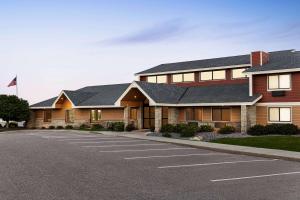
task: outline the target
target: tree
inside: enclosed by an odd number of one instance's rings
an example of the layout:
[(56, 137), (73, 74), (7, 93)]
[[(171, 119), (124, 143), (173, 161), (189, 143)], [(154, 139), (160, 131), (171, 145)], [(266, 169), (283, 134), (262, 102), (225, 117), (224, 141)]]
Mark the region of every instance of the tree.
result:
[(0, 118), (7, 122), (7, 128), (9, 124), (9, 121), (28, 121), (30, 114), (29, 106), (28, 101), (25, 100), (17, 97), (18, 96), (12, 95), (0, 95)]

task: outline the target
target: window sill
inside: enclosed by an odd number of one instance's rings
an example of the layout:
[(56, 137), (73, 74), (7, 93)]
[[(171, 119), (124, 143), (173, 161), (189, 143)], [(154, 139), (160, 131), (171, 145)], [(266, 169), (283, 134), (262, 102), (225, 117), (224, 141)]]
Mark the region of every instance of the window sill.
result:
[(291, 91), (291, 89), (267, 89), (268, 92), (279, 91)]
[(269, 124), (292, 124), (291, 120), (290, 122), (286, 122), (278, 121), (279, 122), (268, 121)]

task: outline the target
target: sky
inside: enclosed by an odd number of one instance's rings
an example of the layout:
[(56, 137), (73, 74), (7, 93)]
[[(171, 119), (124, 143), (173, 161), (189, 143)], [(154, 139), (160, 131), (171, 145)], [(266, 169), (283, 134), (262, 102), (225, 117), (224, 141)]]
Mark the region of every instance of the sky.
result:
[(272, 51), (290, 49), (300, 50), (300, 1), (296, 0), (195, 0), (127, 0), (94, 1), (90, 0), (38, 0), (34, 1), (20, 0), (0, 0), (0, 94), (15, 94), (15, 87), (6, 87), (17, 74), (19, 96), (32, 104), (58, 95), (63, 89), (72, 90), (91, 85), (97, 85), (133, 82), (135, 73), (160, 64), (166, 63), (247, 54), (255, 50)]

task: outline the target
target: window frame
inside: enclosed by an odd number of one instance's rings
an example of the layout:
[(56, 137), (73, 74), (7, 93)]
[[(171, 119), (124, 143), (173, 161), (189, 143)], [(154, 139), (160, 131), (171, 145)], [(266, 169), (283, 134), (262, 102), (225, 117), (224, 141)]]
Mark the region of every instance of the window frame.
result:
[[(203, 108), (201, 107), (187, 107), (184, 109), (184, 113), (185, 121), (190, 122), (196, 121), (198, 122), (202, 122), (203, 120)], [(188, 119), (187, 115), (188, 117), (187, 111), (188, 109), (192, 110), (193, 118), (194, 119)], [(198, 113), (200, 109), (201, 111), (201, 119), (197, 118), (199, 117)]]
[[(230, 107), (211, 107), (211, 121), (214, 122), (231, 122), (232, 118), (232, 108)], [(221, 109), (221, 120), (216, 121), (212, 120), (214, 119), (213, 114), (213, 110), (215, 109)], [(223, 121), (222, 118), (222, 112), (223, 114), (222, 110), (224, 109), (228, 109), (229, 111), (229, 120)]]
[[(65, 123), (74, 123), (74, 114), (75, 114), (73, 109), (68, 109), (66, 110), (65, 111)], [(71, 114), (71, 111), (73, 116), (72, 118), (70, 114)]]
[[(102, 109), (91, 109), (90, 112), (90, 121), (93, 122), (98, 122), (102, 120)], [(92, 114), (93, 110), (95, 112), (96, 118), (95, 116), (96, 120), (93, 120)], [(99, 112), (100, 114), (100, 119), (99, 116)]]
[[(52, 110), (44, 110), (43, 113), (43, 122), (46, 123), (51, 123), (52, 121)], [(47, 121), (46, 119), (46, 115), (47, 117), (46, 112), (49, 112), (50, 113), (50, 117)]]
[[(199, 82), (210, 81), (214, 81), (227, 80), (227, 70), (225, 69), (219, 69), (221, 70), (216, 70), (202, 71), (199, 72)], [(214, 72), (215, 72), (218, 71), (224, 71), (225, 73), (225, 78), (223, 79), (215, 79), (214, 76)], [(202, 80), (201, 78), (201, 74), (204, 72), (210, 72), (211, 74), (211, 78), (213, 79), (206, 80)]]
[[(292, 90), (292, 74), (288, 73), (290, 74), (271, 74), (267, 75), (267, 91), (288, 91)], [(288, 75), (289, 77), (289, 78), (290, 84), (289, 82), (290, 87), (288, 88), (280, 88), (280, 76), (282, 76), (283, 75)], [(277, 76), (278, 78), (278, 88), (274, 88), (270, 89), (269, 84), (269, 77), (271, 76)]]
[(232, 68), (231, 71), (231, 79), (233, 80), (240, 79), (244, 79), (248, 78), (246, 74), (244, 77), (238, 77), (234, 78), (233, 75), (233, 71), (236, 70), (244, 69), (244, 71), (248, 69), (250, 67), (244, 67), (240, 68)]
[[(292, 123), (293, 119), (292, 121), (292, 107), (290, 106), (270, 106), (268, 107), (267, 108), (267, 115), (268, 123), (279, 123), (288, 124)], [(290, 121), (281, 121), (280, 118), (280, 112), (281, 108), (289, 108), (290, 110)], [(270, 109), (272, 108), (278, 108), (279, 110), (279, 114), (278, 118), (279, 116), (279, 121), (271, 121), (270, 118)]]

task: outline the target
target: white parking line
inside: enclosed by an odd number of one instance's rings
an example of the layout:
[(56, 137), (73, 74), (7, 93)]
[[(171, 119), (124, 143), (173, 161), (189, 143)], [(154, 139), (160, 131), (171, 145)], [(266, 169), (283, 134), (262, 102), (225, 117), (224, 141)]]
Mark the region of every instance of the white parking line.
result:
[(111, 141), (87, 141), (71, 142), (67, 142), (70, 144), (95, 144), (110, 143), (131, 143), (138, 142), (142, 142), (144, 141), (138, 140), (124, 140), (126, 141), (122, 140), (124, 141), (120, 140), (122, 141), (117, 140), (113, 140)]
[(129, 160), (144, 159), (159, 158), (165, 158), (178, 157), (182, 157), (197, 156), (215, 155), (224, 155), (224, 153), (201, 153), (197, 154), (187, 154), (177, 155), (173, 155), (157, 156), (153, 156), (137, 157), (127, 157), (123, 159)]
[(174, 168), (192, 167), (201, 166), (218, 165), (227, 164), (245, 163), (256, 162), (265, 162), (276, 161), (279, 159), (264, 159), (260, 160), (251, 160), (235, 161), (220, 162), (212, 163), (203, 163), (197, 164), (181, 165), (166, 166), (162, 166), (158, 167), (159, 169)]
[(261, 178), (266, 177), (281, 176), (285, 175), (300, 174), (300, 171), (296, 171), (298, 172), (289, 172), (285, 173), (269, 174), (265, 175), (251, 176), (245, 177), (231, 178), (221, 179), (209, 180), (212, 182), (230, 181), (239, 180), (248, 179)]
[(167, 148), (165, 149), (148, 149), (136, 150), (132, 149), (126, 150), (115, 150), (101, 151), (98, 152), (109, 152), (113, 153), (126, 152), (138, 152), (153, 151), (162, 151), (177, 150), (185, 150), (196, 149), (194, 148)]
[(107, 145), (97, 146), (99, 145), (95, 146), (97, 145), (93, 146), (82, 146), (80, 147), (91, 148), (99, 148), (97, 147), (101, 148), (114, 147), (126, 147), (141, 146), (154, 146), (167, 145), (165, 144), (154, 144), (142, 143), (144, 144), (140, 144), (126, 145)]

